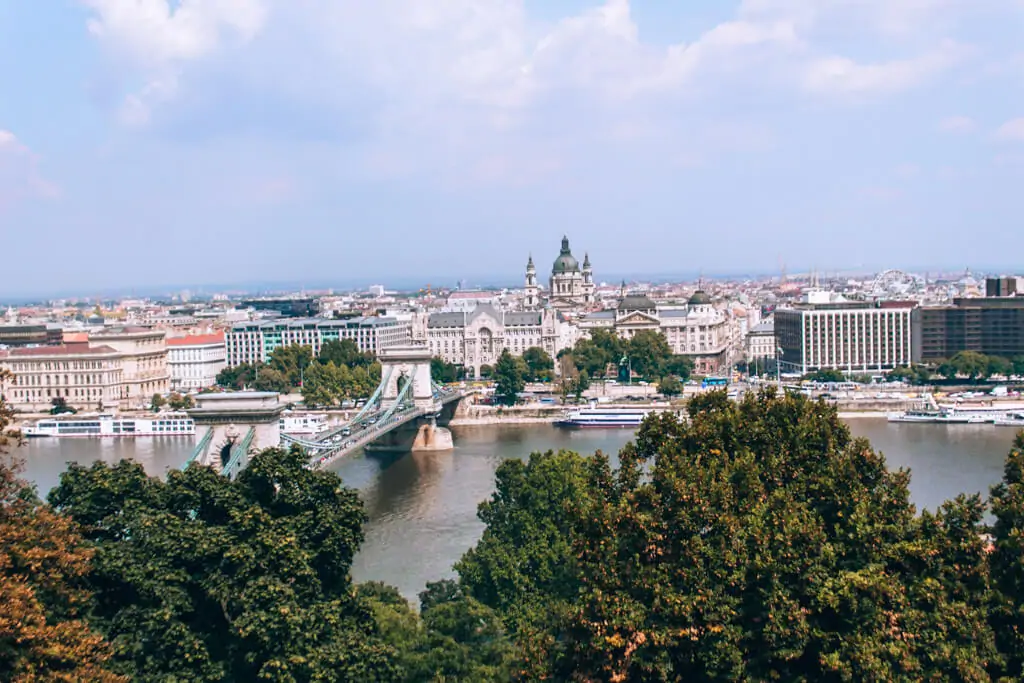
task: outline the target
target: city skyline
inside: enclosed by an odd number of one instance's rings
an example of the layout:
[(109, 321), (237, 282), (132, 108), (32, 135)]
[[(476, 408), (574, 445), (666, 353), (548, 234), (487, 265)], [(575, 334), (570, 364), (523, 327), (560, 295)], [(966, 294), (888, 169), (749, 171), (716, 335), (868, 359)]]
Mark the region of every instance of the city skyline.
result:
[(1015, 182), (1024, 163), (1024, 109), (1005, 95), (1024, 79), (1024, 63), (1015, 44), (1024, 8), (992, 1), (899, 4), (874, 0), (849, 5), (769, 0), (688, 3), (683, 10), (644, 0), (415, 3), (285, 2), (242, 0), (233, 3), (97, 0), (51, 5), (0, 0), (0, 62), (15, 65), (0, 76), (0, 223), (8, 253), (1, 295), (7, 298), (259, 282), (321, 283), (466, 281), (517, 284), (529, 253), (545, 274), (563, 233), (593, 260), (596, 282), (643, 274), (778, 273), (782, 262), (790, 270), (1012, 270), (1024, 236), (1016, 227)]

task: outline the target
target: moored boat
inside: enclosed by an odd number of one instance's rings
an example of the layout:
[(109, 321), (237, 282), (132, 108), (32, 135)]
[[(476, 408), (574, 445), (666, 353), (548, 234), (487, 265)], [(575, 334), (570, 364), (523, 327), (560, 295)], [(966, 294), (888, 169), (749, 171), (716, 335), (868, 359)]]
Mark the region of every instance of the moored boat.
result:
[(166, 413), (147, 417), (123, 417), (112, 415), (84, 416), (74, 416), (62, 418), (50, 418), (37, 421), (25, 427), (22, 432), (26, 438), (115, 437), (158, 436), (186, 436), (195, 434), (195, 423), (184, 413)]
[(554, 422), (556, 426), (571, 428), (637, 428), (651, 411), (647, 409), (635, 408), (604, 408), (590, 407), (567, 411), (563, 418)]
[(281, 433), (296, 435), (316, 435), (324, 431), (328, 428), (327, 417), (322, 414), (305, 413), (299, 414), (286, 413), (279, 419), (279, 429)]

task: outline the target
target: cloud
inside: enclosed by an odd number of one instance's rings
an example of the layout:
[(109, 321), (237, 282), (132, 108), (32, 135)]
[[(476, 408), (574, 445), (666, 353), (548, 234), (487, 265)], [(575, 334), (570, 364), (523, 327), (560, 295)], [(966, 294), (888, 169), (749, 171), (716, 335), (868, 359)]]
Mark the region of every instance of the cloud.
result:
[(829, 57), (813, 61), (806, 70), (805, 85), (810, 91), (839, 95), (857, 95), (900, 92), (926, 83), (961, 60), (966, 52), (962, 47), (948, 42), (940, 48), (913, 58), (884, 62), (861, 64), (844, 57)]
[(972, 118), (965, 116), (952, 116), (946, 118), (939, 122), (938, 127), (940, 131), (953, 133), (970, 132), (976, 128), (976, 123)]
[[(573, 155), (629, 144), (661, 145), (665, 158), (713, 159), (723, 151), (721, 137), (691, 138), (691, 129), (706, 126), (716, 106), (754, 92), (843, 99), (888, 96), (932, 83), (965, 58), (968, 49), (946, 37), (948, 21), (990, 0), (904, 0), (737, 0), (735, 13), (704, 31), (656, 43), (644, 38), (628, 0), (595, 0), (585, 9), (550, 20), (538, 20), (524, 0), (83, 0), (92, 12), (88, 30), (141, 86), (124, 95), (117, 114), (125, 125), (157, 127), (187, 105), (191, 121), (228, 117), (246, 106), (245, 93), (254, 102), (288, 102), (317, 113), (326, 122), (359, 121), (358, 153), (376, 172), (429, 173), (434, 178), (475, 175), (499, 183), (504, 176), (519, 184), (532, 167), (566, 169)], [(837, 54), (832, 38), (856, 32), (861, 43), (883, 36), (900, 36), (902, 42), (877, 53)], [(766, 122), (737, 121), (765, 138), (775, 137)]]
[(998, 128), (995, 133), (995, 139), (1005, 142), (1024, 142), (1024, 117), (1008, 121)]
[(0, 210), (17, 201), (28, 198), (52, 198), (58, 195), (57, 187), (42, 177), (39, 168), (40, 159), (10, 131), (0, 129)]

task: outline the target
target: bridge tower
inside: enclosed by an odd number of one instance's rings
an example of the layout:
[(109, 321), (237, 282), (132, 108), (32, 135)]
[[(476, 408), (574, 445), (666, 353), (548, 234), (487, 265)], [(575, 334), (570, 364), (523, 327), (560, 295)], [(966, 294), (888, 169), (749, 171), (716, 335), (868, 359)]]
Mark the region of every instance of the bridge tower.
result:
[(430, 361), (433, 355), (425, 345), (403, 345), (384, 348), (378, 356), (382, 367), (382, 377), (387, 378), (381, 397), (382, 405), (389, 406), (397, 400), (405, 382), (413, 382), (406, 399), (412, 401), (418, 408), (429, 409), (434, 406), (435, 401), (431, 377)]
[(437, 424), (437, 418), (443, 407), (435, 397), (430, 368), (432, 355), (428, 347), (424, 345), (401, 345), (383, 348), (378, 357), (382, 367), (382, 377), (387, 379), (381, 397), (382, 408), (390, 407), (397, 401), (406, 383), (411, 382), (405, 397), (424, 413), (424, 417), (410, 424), (415, 433), (407, 429), (399, 429), (388, 433), (371, 445), (367, 446), (368, 450), (396, 452), (449, 450), (453, 448), (453, 440), (449, 430)]
[(247, 465), (249, 453), (266, 448), (277, 447), (280, 443), (279, 419), (284, 408), (276, 392), (235, 392), (202, 394), (195, 396), (196, 407), (186, 410), (196, 426), (196, 433), (199, 438), (196, 449), (189, 461), (212, 466), (231, 477)]

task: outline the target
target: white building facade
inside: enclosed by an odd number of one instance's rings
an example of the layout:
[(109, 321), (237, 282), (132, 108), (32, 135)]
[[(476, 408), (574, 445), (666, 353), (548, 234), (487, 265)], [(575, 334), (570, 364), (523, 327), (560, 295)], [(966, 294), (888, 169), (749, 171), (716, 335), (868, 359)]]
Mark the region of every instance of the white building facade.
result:
[(536, 311), (515, 312), (501, 311), (491, 306), (480, 306), (470, 312), (433, 313), (426, 317), (426, 343), (432, 354), (454, 364), (463, 366), (473, 377), (479, 377), (481, 367), (485, 365), (493, 366), (505, 349), (517, 357), (530, 347), (539, 347), (548, 353), (553, 359), (564, 346), (566, 336), (562, 330), (564, 323), (557, 312), (551, 309)]
[(167, 339), (168, 361), (171, 391), (179, 392), (192, 392), (216, 385), (216, 376), (227, 366), (225, 338), (223, 331), (214, 334), (196, 335)]
[(63, 345), (0, 350), (0, 368), (8, 371), (14, 376), (0, 390), (9, 406), (19, 412), (44, 412), (53, 408), (55, 399), (62, 399), (68, 406), (80, 410), (102, 411), (128, 407), (123, 397), (127, 392), (124, 382), (124, 374), (121, 354), (109, 345), (91, 346), (87, 342)]
[(908, 302), (893, 302), (808, 304), (775, 311), (775, 333), (780, 350), (779, 361), (784, 371), (805, 374), (819, 370), (832, 369), (850, 373), (892, 370), (899, 366), (909, 366), (912, 361), (912, 337), (911, 314), (916, 304)]
[(710, 374), (726, 370), (729, 363), (728, 352), (735, 336), (730, 319), (725, 313), (717, 309), (708, 295), (702, 291), (696, 291), (685, 307), (660, 307), (646, 295), (629, 295), (621, 298), (616, 309), (611, 309), (588, 314), (579, 320), (580, 332), (585, 334), (594, 329), (606, 329), (614, 331), (620, 338), (629, 339), (642, 330), (656, 331), (663, 334), (674, 354), (687, 356), (693, 361), (695, 373)]
[(753, 327), (746, 335), (746, 358), (750, 361), (757, 359), (774, 359), (776, 355), (776, 348), (774, 324), (774, 320), (766, 320)]
[(364, 317), (344, 320), (314, 319), (293, 319), (235, 324), (227, 331), (226, 342), (227, 365), (231, 367), (245, 363), (266, 363), (275, 349), (293, 344), (311, 346), (314, 355), (318, 355), (323, 342), (347, 339), (354, 341), (360, 351), (378, 354), (386, 347), (409, 344), (412, 338), (412, 320), (387, 317)]

